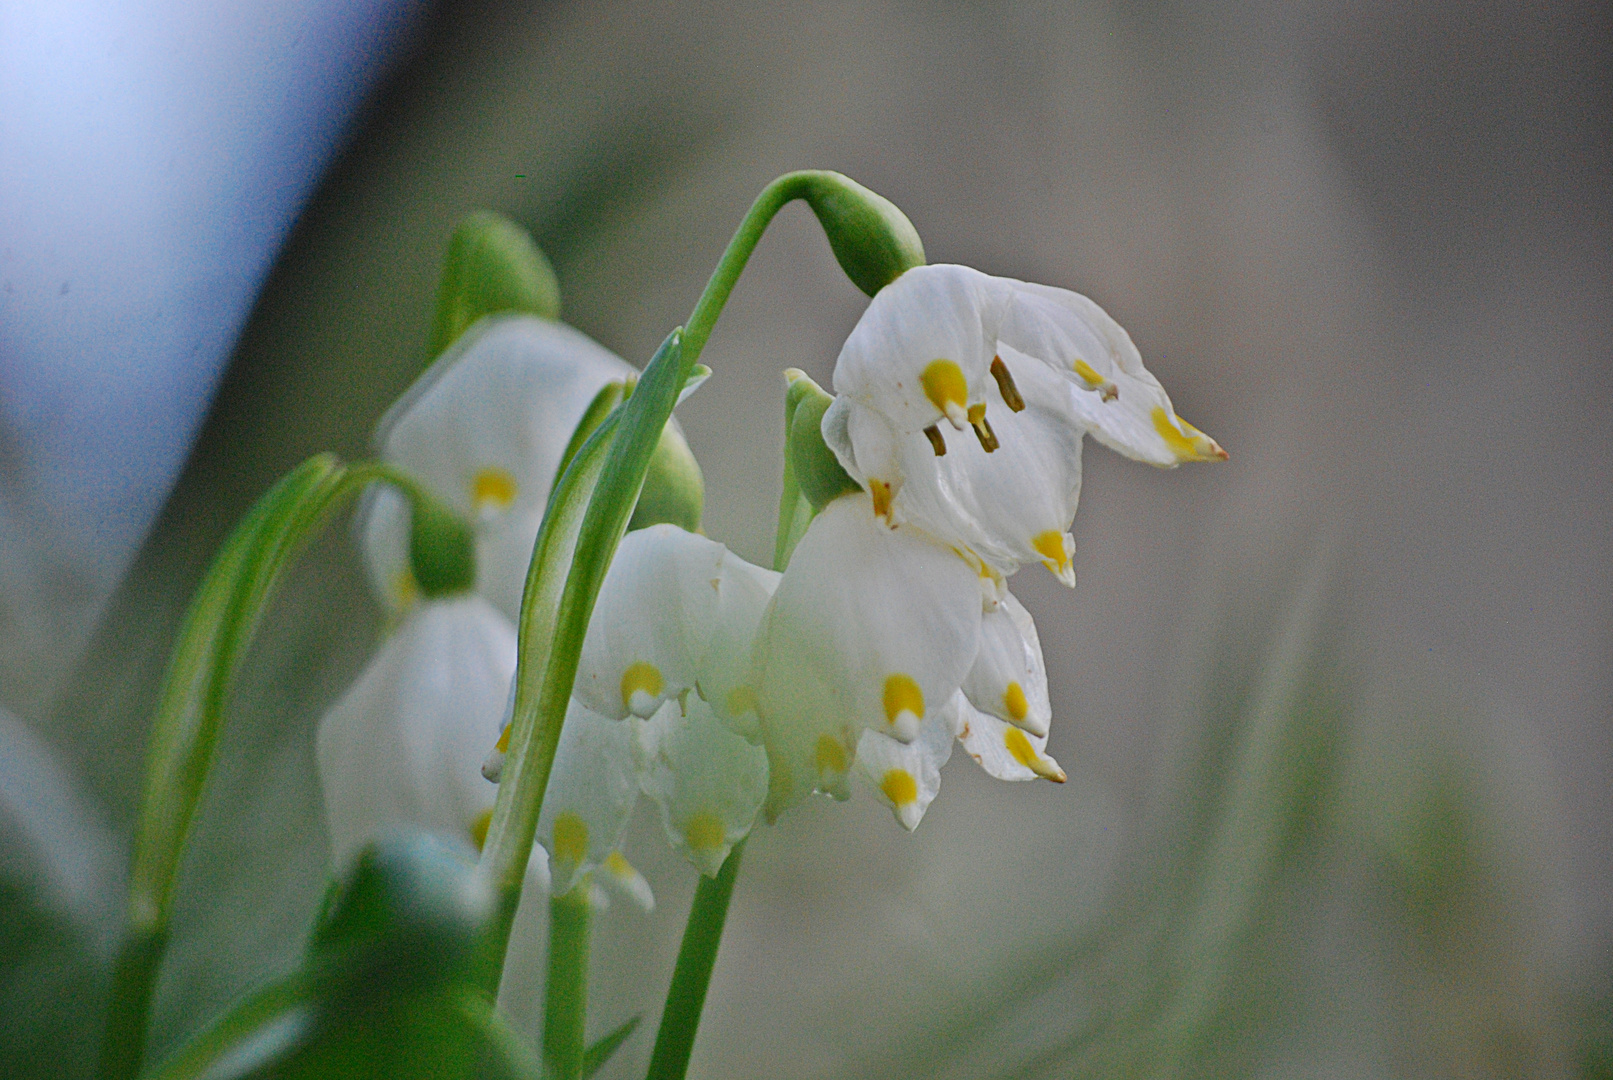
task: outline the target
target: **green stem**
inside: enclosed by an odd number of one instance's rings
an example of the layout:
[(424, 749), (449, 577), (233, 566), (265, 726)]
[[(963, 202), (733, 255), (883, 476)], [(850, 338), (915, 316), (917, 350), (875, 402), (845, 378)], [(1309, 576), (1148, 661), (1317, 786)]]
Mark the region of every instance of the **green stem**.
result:
[(744, 849), (744, 840), (734, 846), (715, 878), (700, 877), (668, 992), (647, 1075), (648, 1080), (682, 1080), (686, 1073)]
[(633, 509), (653, 452), (678, 395), (695, 368), (699, 355), (739, 276), (771, 219), (785, 203), (803, 196), (822, 174), (802, 172), (781, 176), (766, 187), (747, 212), (692, 311), (687, 329), (669, 336), (643, 374), (631, 397), (596, 430), (574, 457), (553, 493), (534, 549), (519, 615), (516, 692), (504, 773), (480, 863), (498, 898), (477, 983), (490, 993), (497, 993), (541, 808), (594, 599)]
[(588, 879), (584, 877), (568, 893), (551, 898), (548, 967), (545, 994), (545, 1019), (543, 1031), (543, 1054), (549, 1080), (581, 1080), (584, 1062), (591, 910)]
[(411, 500), (429, 498), (412, 480), (388, 466), (372, 462), (343, 466), (332, 455), (317, 455), (287, 474), (244, 516), (213, 561), (188, 610), (170, 660), (152, 723), (140, 806), (134, 834), (124, 937), (115, 963), (98, 1069), (101, 1080), (130, 1080), (141, 1066), (152, 994), (167, 942), (177, 872), (213, 759), (234, 679), (278, 582), (313, 534), (342, 505), (371, 482), (384, 481), (398, 485)]

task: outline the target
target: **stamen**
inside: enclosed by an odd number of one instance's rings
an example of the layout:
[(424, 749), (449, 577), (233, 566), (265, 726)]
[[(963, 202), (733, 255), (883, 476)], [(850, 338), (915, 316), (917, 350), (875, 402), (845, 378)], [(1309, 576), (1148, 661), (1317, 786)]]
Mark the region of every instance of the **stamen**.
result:
[(968, 411), (968, 418), (976, 433), (982, 447), (988, 453), (995, 451), (1000, 445), (985, 415), (986, 406), (982, 403), (970, 407)]
[(1014, 412), (1022, 411), (1025, 407), (1024, 401), (1006, 365), (999, 356), (995, 356), (989, 370), (995, 379), (1005, 403)]
[(1072, 369), (1077, 376), (1087, 384), (1089, 389), (1100, 391), (1102, 400), (1106, 402), (1116, 400), (1118, 396), (1118, 387), (1111, 381), (1106, 379), (1083, 360), (1077, 358), (1072, 361)]
[(945, 456), (947, 449), (944, 439), (937, 425), (932, 425), (923, 429), (933, 449), (935, 456), (940, 457)]

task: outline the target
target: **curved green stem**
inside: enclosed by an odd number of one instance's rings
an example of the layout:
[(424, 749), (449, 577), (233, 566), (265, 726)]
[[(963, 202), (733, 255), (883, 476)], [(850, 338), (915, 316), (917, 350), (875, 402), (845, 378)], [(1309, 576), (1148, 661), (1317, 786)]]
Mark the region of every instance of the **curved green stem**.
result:
[(343, 504), (370, 483), (383, 480), (399, 487), (413, 501), (431, 498), (414, 481), (386, 464), (371, 462), (343, 466), (333, 455), (311, 457), (281, 479), (243, 518), (214, 559), (187, 612), (167, 670), (152, 724), (141, 803), (135, 828), (124, 934), (114, 968), (98, 1071), (102, 1080), (127, 1080), (140, 1070), (153, 989), (167, 942), (177, 872), (214, 755), (234, 679), (277, 583), (313, 534)]
[(744, 850), (744, 840), (734, 846), (715, 878), (700, 877), (683, 937), (647, 1074), (647, 1080), (684, 1080), (726, 920), (726, 916)]

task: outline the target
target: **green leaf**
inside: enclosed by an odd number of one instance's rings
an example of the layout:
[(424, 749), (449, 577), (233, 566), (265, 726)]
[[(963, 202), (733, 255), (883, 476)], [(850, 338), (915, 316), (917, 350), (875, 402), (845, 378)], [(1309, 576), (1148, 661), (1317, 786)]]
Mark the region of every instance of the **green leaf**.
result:
[(446, 257), (430, 342), (430, 356), (436, 357), (476, 321), (489, 314), (513, 310), (555, 320), (560, 314), (559, 287), (550, 263), (524, 228), (514, 221), (496, 213), (484, 212), (468, 216), (456, 229)]
[(606, 1064), (611, 1057), (635, 1031), (642, 1019), (642, 1014), (632, 1017), (592, 1044), (586, 1049), (583, 1060), (582, 1074), (585, 1079), (590, 1077)]

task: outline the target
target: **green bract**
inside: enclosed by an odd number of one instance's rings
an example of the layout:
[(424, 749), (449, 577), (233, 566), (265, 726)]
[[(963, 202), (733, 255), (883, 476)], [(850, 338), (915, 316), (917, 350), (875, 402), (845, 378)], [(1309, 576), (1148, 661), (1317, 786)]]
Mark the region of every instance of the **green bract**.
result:
[(482, 316), (507, 311), (532, 314), (553, 320), (560, 316), (559, 287), (548, 259), (520, 225), (498, 213), (484, 212), (466, 217), (456, 229), (447, 254), (430, 341), (430, 356), (435, 357)]
[(790, 368), (785, 374), (788, 381), (786, 405), (788, 428), (786, 451), (795, 481), (816, 512), (838, 496), (860, 490), (860, 486), (845, 470), (824, 440), (821, 430), (822, 418), (834, 399), (803, 372)]
[(650, 462), (639, 499), (629, 524), (630, 531), (661, 523), (669, 523), (691, 532), (699, 531), (701, 524), (705, 486), (701, 469), (680, 431), (670, 422), (663, 430)]
[(411, 507), (410, 562), (414, 578), (424, 597), (438, 597), (471, 591), (476, 584), (476, 566), (475, 533), (462, 517), (422, 491), (418, 493)]

